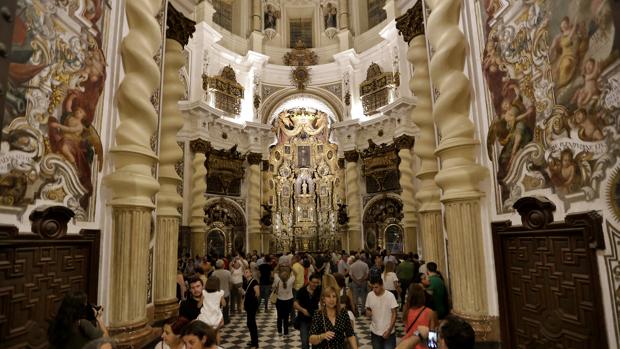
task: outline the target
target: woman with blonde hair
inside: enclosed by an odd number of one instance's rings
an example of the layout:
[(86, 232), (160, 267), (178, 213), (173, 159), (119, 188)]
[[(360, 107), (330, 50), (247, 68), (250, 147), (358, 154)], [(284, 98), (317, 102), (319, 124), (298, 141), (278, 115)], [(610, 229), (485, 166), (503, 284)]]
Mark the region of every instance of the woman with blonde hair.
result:
[(278, 269), (278, 273), (275, 274), (274, 281), (272, 286), (273, 292), (277, 294), (276, 308), (277, 312), (277, 329), (279, 334), (288, 335), (289, 319), (293, 306), (294, 299), (293, 294), (293, 287), (295, 280), (295, 275), (291, 272), (291, 268), (286, 265), (280, 265)]
[(398, 294), (399, 283), (398, 278), (395, 272), (395, 263), (391, 261), (388, 261), (385, 266), (385, 269), (381, 276), (384, 284), (385, 289), (389, 291), (394, 294), (394, 295), (397, 300), (399, 299)]
[(334, 349), (342, 349), (349, 348), (357, 349), (357, 343), (348, 313), (345, 309), (341, 309), (337, 288), (330, 286), (323, 288), (319, 310), (315, 312), (312, 320), (310, 342), (314, 348), (321, 349), (327, 348)]

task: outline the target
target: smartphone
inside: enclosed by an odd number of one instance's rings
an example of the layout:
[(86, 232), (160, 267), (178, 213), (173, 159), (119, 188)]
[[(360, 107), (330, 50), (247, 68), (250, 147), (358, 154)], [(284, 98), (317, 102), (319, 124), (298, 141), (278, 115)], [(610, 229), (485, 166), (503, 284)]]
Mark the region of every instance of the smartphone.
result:
[(429, 331), (428, 336), (427, 347), (430, 349), (434, 349), (438, 348), (437, 337), (438, 339), (437, 332), (435, 331)]

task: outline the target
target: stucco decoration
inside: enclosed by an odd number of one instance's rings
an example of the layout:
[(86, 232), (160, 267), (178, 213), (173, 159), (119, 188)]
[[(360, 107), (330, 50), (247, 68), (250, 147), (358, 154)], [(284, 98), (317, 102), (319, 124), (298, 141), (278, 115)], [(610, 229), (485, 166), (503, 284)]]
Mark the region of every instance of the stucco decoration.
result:
[(494, 113), (487, 139), (488, 154), (496, 165), (496, 176), (498, 187), (498, 212), (509, 211), (512, 204), (527, 192), (548, 188), (568, 207), (575, 202), (596, 200), (600, 196), (601, 184), (620, 153), (620, 126), (618, 117), (620, 109), (620, 42), (616, 32), (620, 25), (620, 19), (612, 14), (620, 12), (620, 4), (607, 0), (595, 1), (575, 0), (567, 1), (537, 0), (531, 1), (520, 0), (516, 1), (488, 1), (484, 15), (486, 22), (486, 45), (483, 61), (483, 68), (490, 94), (490, 105)]
[(23, 208), (38, 199), (53, 201), (69, 207), (75, 211), (77, 220), (90, 220), (94, 211), (96, 174), (101, 168), (103, 153), (98, 131), (99, 125), (97, 106), (102, 93), (106, 76), (106, 62), (101, 45), (102, 40), (101, 21), (106, 7), (102, 0), (59, 1), (19, 0), (12, 47), (10, 54), (9, 79), (0, 153), (0, 205)]

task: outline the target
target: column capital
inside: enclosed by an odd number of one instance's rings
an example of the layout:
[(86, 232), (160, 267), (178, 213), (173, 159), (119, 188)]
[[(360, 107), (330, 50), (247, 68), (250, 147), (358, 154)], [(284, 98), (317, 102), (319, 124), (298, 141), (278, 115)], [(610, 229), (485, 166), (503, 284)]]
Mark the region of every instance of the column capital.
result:
[(406, 135), (402, 135), (394, 139), (394, 144), (397, 150), (410, 149), (413, 147), (415, 140), (416, 139), (412, 136)]
[(189, 39), (193, 34), (195, 30), (195, 22), (187, 18), (180, 12), (173, 7), (172, 4), (168, 3), (166, 23), (167, 27), (166, 32), (166, 38), (174, 40), (180, 43), (183, 47), (187, 44)]
[(190, 148), (193, 154), (194, 153), (204, 153), (205, 155), (209, 153), (210, 152), (212, 148), (210, 142), (200, 139), (197, 139), (190, 141)]
[(417, 3), (404, 14), (396, 18), (396, 27), (398, 30), (400, 35), (402, 35), (405, 42), (408, 43), (415, 37), (420, 35), (424, 35), (424, 21), (423, 14), (422, 1), (418, 1)]
[(357, 150), (349, 150), (351, 151), (346, 151), (344, 152), (345, 160), (348, 162), (357, 162), (359, 158), (359, 154)]
[(247, 156), (248, 163), (251, 165), (257, 165), (261, 164), (262, 158), (262, 154), (260, 153), (249, 153)]

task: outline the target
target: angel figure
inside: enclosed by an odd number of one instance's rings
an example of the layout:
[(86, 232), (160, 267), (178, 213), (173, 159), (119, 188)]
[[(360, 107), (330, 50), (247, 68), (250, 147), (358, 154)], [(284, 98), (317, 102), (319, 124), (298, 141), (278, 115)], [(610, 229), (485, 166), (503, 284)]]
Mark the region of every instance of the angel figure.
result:
[(579, 164), (588, 159), (588, 153), (581, 153), (574, 157), (571, 149), (566, 148), (561, 151), (559, 159), (552, 157), (549, 159), (548, 170), (550, 174), (551, 181), (555, 188), (556, 192), (563, 195), (577, 191), (581, 188), (585, 174)]
[(584, 82), (583, 86), (578, 89), (572, 97), (571, 102), (576, 104), (580, 108), (586, 108), (591, 102), (599, 98), (600, 92), (597, 81), (601, 73), (600, 65), (594, 58), (590, 58), (585, 63), (583, 67), (583, 76)]
[(596, 120), (593, 120), (591, 116), (587, 114), (586, 110), (582, 109), (577, 109), (574, 114), (574, 120), (578, 132), (578, 136), (581, 140), (586, 141), (600, 141), (604, 139), (603, 133)]
[(564, 17), (560, 24), (560, 33), (554, 39), (550, 49), (554, 78), (556, 84), (556, 88), (559, 89), (569, 84), (573, 78), (580, 60), (584, 52), (588, 45), (588, 40), (584, 31), (583, 25), (575, 24), (571, 24), (569, 17)]
[(91, 165), (95, 152), (98, 159), (98, 168), (102, 169), (103, 151), (100, 138), (94, 127), (87, 122), (87, 114), (83, 107), (76, 107), (74, 111), (70, 111), (64, 114), (61, 118), (60, 122), (54, 117), (50, 117), (48, 125), (49, 127), (48, 133), (51, 147), (53, 152), (61, 154), (64, 158), (76, 168), (79, 180), (88, 193), (81, 201), (82, 207), (86, 208), (91, 193), (93, 189), (91, 181)]

